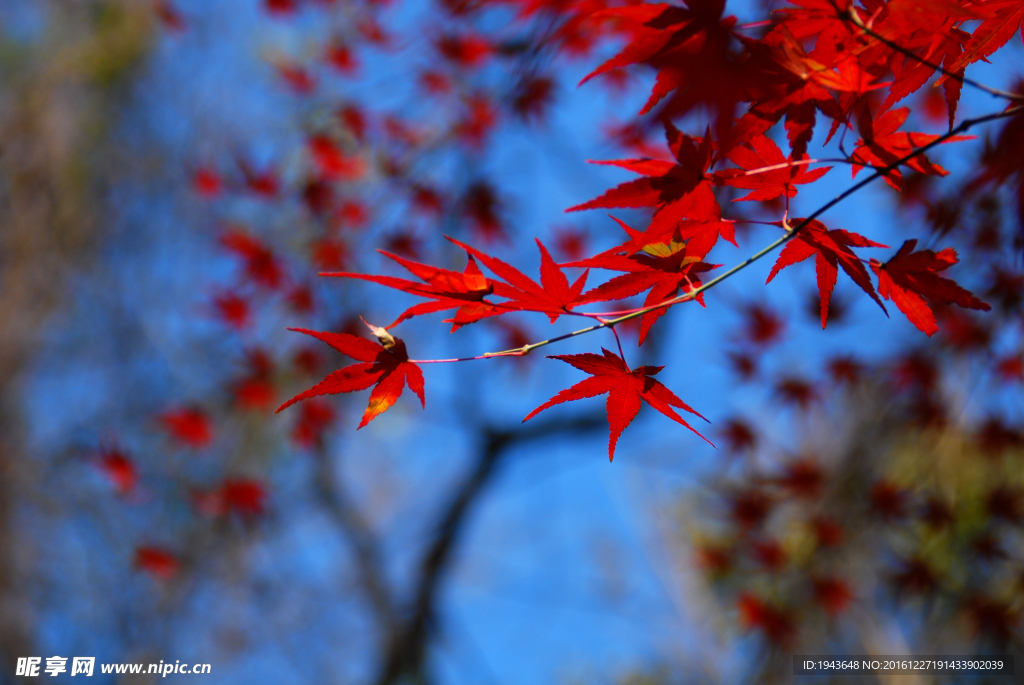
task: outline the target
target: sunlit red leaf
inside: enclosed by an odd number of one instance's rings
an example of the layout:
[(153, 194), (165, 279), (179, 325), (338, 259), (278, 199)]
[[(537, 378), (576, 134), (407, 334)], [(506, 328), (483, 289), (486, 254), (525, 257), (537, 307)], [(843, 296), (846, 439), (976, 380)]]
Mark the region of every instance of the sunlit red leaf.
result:
[(911, 239), (906, 241), (892, 258), (884, 264), (872, 258), (871, 268), (879, 278), (879, 292), (885, 299), (891, 299), (913, 324), (929, 336), (938, 331), (935, 315), (924, 298), (944, 304), (956, 304), (961, 307), (986, 311), (992, 308), (951, 280), (937, 274), (959, 262), (955, 250), (948, 248), (936, 253), (931, 250), (914, 251), (918, 240)]
[(348, 393), (373, 387), (368, 404), (358, 428), (362, 428), (379, 415), (389, 409), (401, 395), (406, 385), (419, 397), (421, 404), (425, 408), (424, 381), (420, 367), (409, 361), (404, 341), (389, 335), (385, 329), (370, 327), (383, 343), (378, 343), (346, 333), (321, 332), (302, 329), (290, 329), (313, 337), (326, 343), (338, 351), (361, 362), (332, 373), (315, 386), (297, 395), (280, 406), (275, 413), (280, 412), (295, 403), (310, 398), (331, 394)]
[(676, 413), (673, 407), (680, 408), (701, 418), (701, 415), (684, 403), (662, 384), (653, 378), (663, 367), (644, 366), (632, 371), (622, 358), (605, 349), (603, 356), (594, 354), (562, 355), (552, 356), (590, 374), (590, 378), (562, 391), (526, 416), (523, 421), (527, 421), (546, 409), (561, 403), (607, 394), (606, 409), (610, 428), (609, 459), (613, 459), (618, 438), (635, 417), (644, 401), (666, 416), (686, 427), (704, 439), (701, 435)]

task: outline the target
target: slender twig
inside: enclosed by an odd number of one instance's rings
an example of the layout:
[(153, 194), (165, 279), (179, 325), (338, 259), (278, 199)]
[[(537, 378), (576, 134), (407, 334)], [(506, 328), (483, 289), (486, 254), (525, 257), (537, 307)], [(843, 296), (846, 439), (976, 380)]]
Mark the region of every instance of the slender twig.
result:
[(352, 548), (358, 578), (376, 614), (382, 632), (389, 640), (395, 629), (395, 619), (394, 602), (388, 587), (378, 539), (358, 508), (350, 501), (331, 467), (333, 463), (322, 441), (317, 445), (317, 459), (316, 488), (319, 499), (345, 534)]
[(866, 34), (879, 41), (895, 51), (941, 73), (948, 78), (952, 79), (986, 92), (995, 97), (1005, 98), (1015, 102), (1024, 101), (1024, 96), (988, 86), (962, 75), (949, 71), (940, 65), (932, 63), (875, 31), (855, 13), (852, 8), (842, 16), (853, 23)]
[(916, 149), (851, 186), (804, 218), (787, 233), (750, 257), (709, 281), (681, 295), (659, 303), (638, 309), (617, 318), (609, 319), (594, 325), (542, 341), (525, 345), (519, 348), (484, 354), (476, 357), (458, 359), (449, 361), (466, 361), (507, 356), (524, 356), (535, 349), (615, 325), (657, 310), (695, 299), (699, 295), (729, 278), (796, 237), (812, 221), (854, 193), (878, 179), (889, 174), (903, 164), (976, 125), (1016, 115), (1024, 111), (1024, 104), (995, 113), (965, 120), (945, 134), (940, 135), (930, 142)]
[(502, 459), (512, 447), (529, 441), (546, 440), (559, 435), (567, 436), (596, 429), (606, 424), (602, 416), (587, 416), (571, 421), (550, 421), (532, 426), (503, 429), (491, 428), (481, 430), (483, 443), (477, 453), (475, 464), (463, 482), (459, 485), (442, 511), (436, 531), (421, 560), (408, 615), (385, 649), (376, 680), (376, 685), (394, 685), (406, 678), (416, 679), (422, 676), (428, 643), (437, 623), (437, 600), (443, 578), (449, 571), (473, 506), (497, 472)]

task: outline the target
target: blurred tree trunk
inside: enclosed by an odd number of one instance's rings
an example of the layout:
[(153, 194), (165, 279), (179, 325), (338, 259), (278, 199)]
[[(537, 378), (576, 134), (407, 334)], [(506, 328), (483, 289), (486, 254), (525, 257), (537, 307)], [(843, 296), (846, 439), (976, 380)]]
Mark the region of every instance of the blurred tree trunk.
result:
[(119, 105), (125, 101), (138, 66), (147, 53), (153, 34), (148, 5), (124, 0), (101, 2), (36, 2), (29, 9), (44, 15), (44, 28), (38, 36), (26, 40), (0, 34), (0, 310), (0, 584), (0, 667), (4, 681), (13, 675), (16, 657), (33, 655), (32, 574), (35, 541), (29, 524), (37, 463), (27, 451), (21, 382), (40, 342), (43, 326), (62, 302), (69, 275), (89, 264), (108, 224), (105, 194), (119, 167), (113, 138)]

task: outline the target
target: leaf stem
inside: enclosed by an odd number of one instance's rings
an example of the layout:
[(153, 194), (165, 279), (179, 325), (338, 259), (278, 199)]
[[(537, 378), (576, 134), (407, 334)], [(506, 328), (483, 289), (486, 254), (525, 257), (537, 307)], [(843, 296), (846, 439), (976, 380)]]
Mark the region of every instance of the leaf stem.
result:
[(842, 16), (854, 24), (866, 34), (881, 42), (890, 48), (912, 59), (925, 66), (940, 72), (947, 77), (986, 92), (995, 97), (1001, 97), (1016, 102), (1024, 101), (1024, 96), (988, 86), (962, 75), (949, 71), (940, 65), (934, 64), (873, 30), (870, 25), (862, 20), (852, 8)]

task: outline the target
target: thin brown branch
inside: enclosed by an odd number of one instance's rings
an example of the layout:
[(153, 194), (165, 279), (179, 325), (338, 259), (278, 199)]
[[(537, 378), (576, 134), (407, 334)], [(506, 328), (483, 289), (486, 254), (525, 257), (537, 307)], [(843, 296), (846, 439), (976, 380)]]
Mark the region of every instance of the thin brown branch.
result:
[(378, 541), (375, 534), (358, 509), (349, 499), (331, 467), (332, 462), (322, 444), (317, 449), (316, 491), (321, 503), (332, 516), (346, 536), (352, 549), (359, 581), (375, 613), (383, 635), (390, 637), (395, 631), (395, 615), (393, 599), (385, 581), (385, 575)]
[(875, 31), (859, 17), (852, 8), (843, 14), (843, 18), (854, 24), (865, 33), (895, 51), (943, 74), (944, 76), (988, 93), (993, 96), (1005, 98), (1015, 102), (1024, 101), (1024, 96), (988, 86), (962, 75), (949, 71), (940, 65), (931, 62), (921, 57), (912, 51), (887, 38)]
[(535, 349), (615, 325), (657, 310), (695, 299), (699, 295), (724, 281), (780, 247), (798, 235), (800, 231), (812, 221), (856, 192), (914, 158), (979, 124), (1016, 115), (1024, 111), (1024, 104), (998, 112), (964, 121), (954, 128), (885, 167), (879, 168), (872, 174), (853, 185), (814, 211), (784, 235), (747, 259), (711, 280), (679, 296), (588, 327), (518, 348), (485, 354), (464, 360), (509, 356), (524, 356)]
[(585, 432), (601, 427), (605, 423), (602, 417), (584, 417), (573, 421), (560, 420), (507, 429), (485, 429), (482, 433), (482, 441), (472, 470), (455, 491), (443, 509), (432, 541), (423, 556), (408, 615), (387, 645), (376, 681), (376, 685), (393, 685), (407, 677), (414, 681), (424, 680), (426, 649), (436, 623), (437, 599), (443, 578), (453, 563), (455, 552), (461, 540), (472, 508), (495, 474), (500, 462), (512, 447), (528, 442)]

